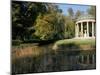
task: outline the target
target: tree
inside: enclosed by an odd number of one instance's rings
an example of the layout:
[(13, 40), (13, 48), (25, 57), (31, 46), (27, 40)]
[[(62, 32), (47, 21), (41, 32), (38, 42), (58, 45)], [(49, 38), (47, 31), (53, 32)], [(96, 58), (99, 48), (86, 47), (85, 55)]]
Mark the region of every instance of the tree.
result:
[(94, 6), (90, 6), (88, 10), (87, 9), (88, 14), (92, 15), (92, 16), (96, 17), (96, 7)]
[(73, 9), (72, 8), (68, 8), (68, 14), (73, 20), (74, 14)]
[(55, 4), (51, 4), (47, 3), (46, 6), (47, 4), (48, 13), (58, 13), (56, 12), (62, 13), (62, 10), (58, 8), (59, 7)]
[(63, 32), (64, 27), (62, 26), (64, 26), (63, 22), (64, 24), (62, 17), (63, 16), (59, 14), (61, 13), (48, 13), (50, 14), (40, 15), (42, 14), (39, 15), (37, 21), (36, 19), (36, 23), (35, 30), (36, 30), (35, 35), (39, 37), (41, 37), (39, 38), (43, 40), (54, 39), (59, 39), (63, 38), (63, 34), (64, 30)]
[[(68, 10), (70, 16), (68, 16), (67, 20), (63, 14), (62, 16), (62, 10), (58, 8), (58, 6), (54, 4), (44, 3), (27, 2), (15, 1), (13, 1), (12, 4), (12, 39), (16, 40), (17, 39), (23, 40), (33, 38), (31, 39), (36, 38), (44, 40), (53, 39), (60, 39), (64, 38), (64, 33), (67, 32), (68, 34), (67, 36), (68, 38), (73, 37), (74, 30), (73, 27), (73, 17), (74, 13), (72, 9), (73, 8), (69, 8), (69, 12)], [(64, 27), (66, 30), (67, 31), (64, 31)], [(65, 27), (66, 25), (66, 28)]]
[(75, 19), (76, 19), (80, 16), (84, 14), (82, 11), (78, 10), (77, 10), (75, 14)]
[(68, 16), (65, 16), (65, 30), (64, 34), (65, 38), (73, 38), (75, 33), (75, 24), (73, 20)]
[(25, 2), (17, 1), (13, 1), (12, 4), (12, 39), (20, 39), (21, 40), (25, 38), (29, 38), (34, 31), (33, 24), (35, 21), (39, 13), (45, 14), (46, 12), (46, 7), (45, 3), (43, 4), (44, 3), (39, 3)]
[(64, 24), (63, 20), (64, 22), (63, 16), (61, 12), (61, 8), (60, 10), (57, 5), (53, 4), (46, 4), (47, 6), (47, 10), (48, 8), (47, 13), (43, 14), (40, 13), (37, 18), (35, 24), (35, 35), (41, 39), (43, 40), (54, 39), (62, 39), (63, 38), (64, 28)]

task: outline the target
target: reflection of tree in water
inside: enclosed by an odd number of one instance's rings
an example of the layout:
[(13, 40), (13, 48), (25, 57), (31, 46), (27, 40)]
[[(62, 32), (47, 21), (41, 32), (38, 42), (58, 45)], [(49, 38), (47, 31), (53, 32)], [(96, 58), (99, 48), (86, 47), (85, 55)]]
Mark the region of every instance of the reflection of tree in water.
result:
[[(95, 68), (96, 67), (92, 65), (94, 64), (88, 65), (87, 66), (85, 59), (86, 61), (86, 55), (84, 58), (84, 64), (82, 64), (82, 55), (83, 55), (85, 54), (81, 54), (80, 55), (81, 51), (72, 50), (75, 49), (80, 49), (79, 46), (78, 46), (74, 44), (69, 44), (67, 47), (66, 45), (60, 46), (59, 50), (55, 51), (57, 52), (52, 51), (51, 47), (53, 46), (51, 45), (47, 45), (39, 46), (39, 49), (44, 49), (43, 51), (45, 54), (37, 56), (38, 57), (32, 57), (32, 56), (20, 58), (15, 60), (15, 61), (16, 62), (12, 63), (12, 72), (15, 73), (33, 73), (42, 72), (46, 72), (61, 71), (65, 71), (74, 70), (89, 69)], [(92, 53), (90, 56), (90, 59), (92, 59)], [(87, 54), (89, 53), (85, 52), (83, 53), (87, 53)], [(92, 62), (92, 61), (93, 60), (89, 61)], [(90, 67), (91, 66), (93, 67)]]

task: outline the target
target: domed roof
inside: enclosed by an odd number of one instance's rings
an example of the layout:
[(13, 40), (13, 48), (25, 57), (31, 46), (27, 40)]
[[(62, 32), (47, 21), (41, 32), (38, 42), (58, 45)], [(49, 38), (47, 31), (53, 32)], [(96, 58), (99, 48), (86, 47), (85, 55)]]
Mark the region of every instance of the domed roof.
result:
[(95, 17), (91, 15), (82, 15), (78, 17), (77, 21), (84, 20), (89, 20), (87, 19), (91, 20), (89, 19), (94, 20), (95, 20)]

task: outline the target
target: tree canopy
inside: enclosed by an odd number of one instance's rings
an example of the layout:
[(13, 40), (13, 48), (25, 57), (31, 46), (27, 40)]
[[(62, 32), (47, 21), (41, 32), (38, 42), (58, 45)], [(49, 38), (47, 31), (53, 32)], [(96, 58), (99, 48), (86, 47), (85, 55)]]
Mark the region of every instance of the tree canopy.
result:
[(92, 16), (96, 17), (96, 7), (94, 6), (90, 6), (88, 10), (87, 9), (88, 14), (92, 15)]
[[(68, 14), (66, 17), (63, 13), (62, 15), (62, 10), (59, 8), (57, 4), (49, 3), (30, 2), (16, 1), (12, 1), (12, 39), (14, 40), (18, 39), (19, 40), (36, 39), (42, 40), (55, 39), (71, 38), (74, 37), (75, 29), (75, 21), (80, 15), (85, 14), (82, 11), (78, 10), (77, 9), (76, 13), (74, 12), (72, 8), (68, 8), (67, 12), (66, 13), (68, 12)], [(96, 11), (95, 7), (92, 7), (92, 5), (87, 11), (87, 13), (95, 16), (95, 9)]]
[(71, 17), (73, 20), (74, 14), (74, 12), (72, 8), (68, 8), (68, 11), (67, 9), (69, 17)]
[(35, 31), (36, 29), (35, 35), (39, 37), (41, 37), (39, 38), (43, 40), (46, 39), (59, 39), (63, 38), (64, 24), (63, 15), (62, 17), (61, 13), (57, 12), (50, 12), (52, 13), (48, 13), (43, 15), (40, 14), (37, 19), (35, 25)]
[[(14, 1), (12, 3), (12, 39), (18, 39), (22, 40), (25, 39), (29, 39), (30, 37), (34, 38), (37, 37), (41, 39), (45, 39), (49, 38), (47, 39), (54, 38), (56, 35), (57, 37), (55, 38), (62, 38), (60, 37), (60, 33), (58, 32), (60, 32), (63, 30), (59, 28), (61, 26), (59, 25), (64, 22), (60, 21), (64, 19), (61, 19), (61, 11), (62, 13), (61, 9), (58, 9), (58, 6), (54, 4), (44, 3), (27, 2)], [(64, 25), (62, 24), (61, 28)], [(57, 34), (58, 33), (59, 33), (59, 35)], [(57, 27), (58, 25), (59, 27)]]
[(76, 19), (80, 16), (84, 14), (82, 11), (78, 10), (77, 10), (75, 14), (75, 19)]
[[(12, 38), (15, 39), (24, 39), (24, 37), (29, 37), (30, 35), (30, 31), (32, 31), (32, 30), (29, 30), (31, 26), (32, 28), (33, 24), (35, 21), (39, 13), (43, 13), (42, 14), (46, 13), (46, 5), (42, 3), (37, 3), (27, 2), (13, 1), (12, 4), (12, 36), (13, 34)], [(32, 33), (34, 32), (34, 28), (33, 28), (33, 32)]]

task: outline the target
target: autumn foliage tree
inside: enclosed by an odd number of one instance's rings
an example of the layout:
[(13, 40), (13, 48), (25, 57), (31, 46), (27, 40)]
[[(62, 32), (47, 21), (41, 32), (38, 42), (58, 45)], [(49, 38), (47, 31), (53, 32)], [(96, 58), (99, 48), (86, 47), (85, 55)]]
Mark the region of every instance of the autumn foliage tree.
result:
[(61, 39), (65, 36), (63, 36), (64, 32), (63, 34), (64, 30), (64, 23), (63, 16), (59, 13), (51, 13), (43, 15), (40, 14), (37, 19), (36, 21), (35, 30), (36, 30), (35, 35), (39, 37), (41, 37), (39, 38), (43, 40), (54, 39)]

